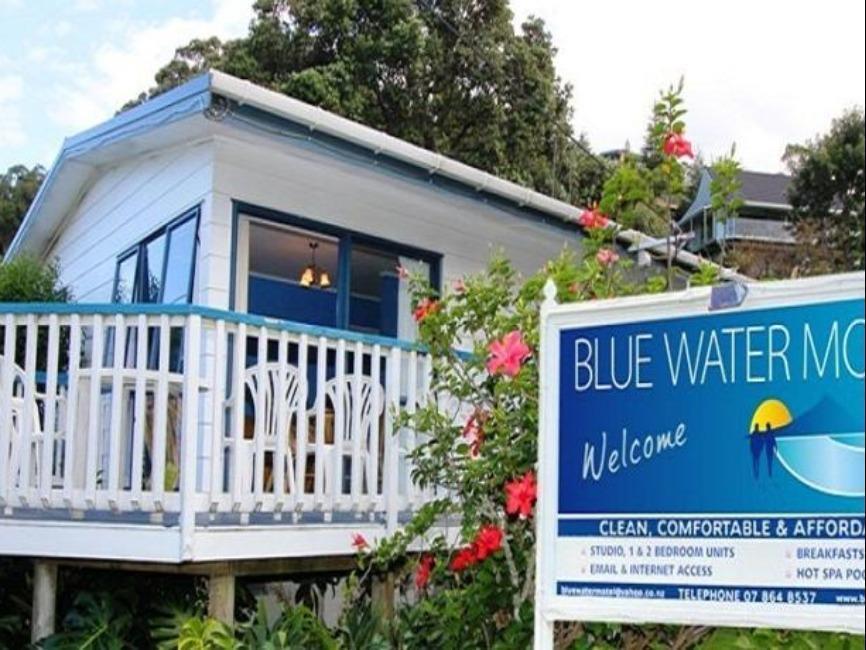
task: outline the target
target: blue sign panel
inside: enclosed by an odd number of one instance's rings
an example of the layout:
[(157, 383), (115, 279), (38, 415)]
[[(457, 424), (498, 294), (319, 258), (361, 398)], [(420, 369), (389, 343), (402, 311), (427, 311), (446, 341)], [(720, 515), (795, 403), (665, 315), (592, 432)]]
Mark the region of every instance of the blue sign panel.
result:
[(768, 608), (841, 606), (862, 609), (866, 598), (864, 575), (864, 300), (846, 299), (795, 305), (675, 315), (669, 318), (608, 324), (597, 318), (580, 328), (564, 324), (557, 330), (556, 499), (552, 579), (557, 598), (676, 601), (688, 603), (756, 603)]

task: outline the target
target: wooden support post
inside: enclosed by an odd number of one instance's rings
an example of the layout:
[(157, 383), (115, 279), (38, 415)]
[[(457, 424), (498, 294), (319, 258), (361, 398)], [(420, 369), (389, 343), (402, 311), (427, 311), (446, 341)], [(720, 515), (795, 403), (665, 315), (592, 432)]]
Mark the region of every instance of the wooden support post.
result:
[(382, 617), (389, 620), (394, 617), (395, 609), (395, 583), (394, 574), (390, 572), (387, 574), (375, 577), (373, 581), (371, 594), (373, 607)]
[(36, 559), (34, 566), (33, 591), (31, 626), (31, 639), (34, 643), (48, 636), (52, 635), (55, 631), (57, 584), (58, 569), (56, 563)]
[(234, 624), (235, 588), (235, 575), (231, 572), (210, 574), (208, 588), (208, 615), (230, 626)]

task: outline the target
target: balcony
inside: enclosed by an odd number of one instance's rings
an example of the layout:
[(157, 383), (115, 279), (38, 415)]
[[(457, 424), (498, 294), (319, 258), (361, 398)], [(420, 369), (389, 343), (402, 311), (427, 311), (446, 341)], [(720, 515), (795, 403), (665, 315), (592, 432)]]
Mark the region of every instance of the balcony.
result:
[(371, 538), (396, 529), (399, 522), (433, 495), (413, 484), (409, 456), (417, 441), (414, 431), (398, 427), (398, 414), (415, 409), (427, 399), (432, 359), (412, 343), (192, 306), (0, 304), (0, 554), (83, 559), (174, 563), (351, 554), (351, 533), (360, 532)]

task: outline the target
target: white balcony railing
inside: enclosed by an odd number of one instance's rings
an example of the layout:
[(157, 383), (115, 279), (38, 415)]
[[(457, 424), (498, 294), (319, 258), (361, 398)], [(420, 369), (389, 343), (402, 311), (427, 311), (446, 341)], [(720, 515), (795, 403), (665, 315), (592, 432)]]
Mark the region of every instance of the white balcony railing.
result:
[(80, 520), (95, 512), (108, 522), (141, 519), (180, 529), (182, 537), (194, 534), (195, 526), (244, 526), (263, 518), (291, 523), (353, 521), (379, 522), (386, 530), (396, 527), (398, 513), (417, 508), (431, 495), (412, 484), (408, 456), (416, 441), (412, 430), (399, 430), (395, 419), (401, 410), (413, 410), (427, 399), (432, 359), (410, 343), (190, 306), (48, 305), (0, 305), (0, 510), (8, 517), (25, 512), (29, 519), (72, 513)]

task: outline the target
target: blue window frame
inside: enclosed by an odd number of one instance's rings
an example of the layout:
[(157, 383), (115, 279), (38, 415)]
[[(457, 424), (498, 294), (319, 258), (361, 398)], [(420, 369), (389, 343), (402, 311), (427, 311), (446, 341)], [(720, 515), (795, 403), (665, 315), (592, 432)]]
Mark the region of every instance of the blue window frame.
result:
[(117, 264), (111, 301), (119, 303), (162, 303), (171, 304), (191, 302), (195, 273), (195, 265), (198, 243), (198, 226), (200, 209), (196, 207), (175, 219), (120, 255)]
[[(362, 233), (256, 206), (234, 202), (233, 264), (237, 258), (237, 240), (238, 222), (241, 215), (265, 222), (270, 222), (296, 229), (302, 238), (305, 232), (310, 240), (318, 240), (319, 261), (329, 270), (331, 285), (325, 290), (318, 288), (301, 288), (290, 278), (283, 282), (251, 273), (248, 288), (248, 311), (274, 317), (400, 338), (398, 327), (398, 295), (400, 290), (396, 270), (397, 265), (409, 266), (414, 270), (428, 273), (431, 285), (439, 291), (441, 279), (441, 254), (379, 238)], [(233, 269), (230, 304), (234, 307), (236, 274)], [(326, 246), (336, 247), (336, 260), (330, 259)], [(324, 256), (328, 263), (321, 262)]]

